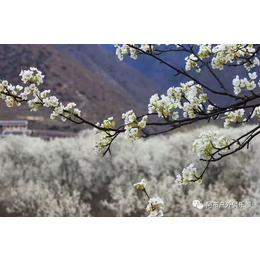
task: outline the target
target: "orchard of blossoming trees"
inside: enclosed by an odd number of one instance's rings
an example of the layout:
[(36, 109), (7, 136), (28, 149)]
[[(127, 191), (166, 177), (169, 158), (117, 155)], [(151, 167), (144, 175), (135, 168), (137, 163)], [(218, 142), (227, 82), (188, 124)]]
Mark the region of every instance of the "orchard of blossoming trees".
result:
[[(22, 70), (20, 74), (23, 84), (15, 86), (3, 79), (0, 83), (1, 97), (9, 108), (15, 105), (19, 106), (26, 102), (33, 112), (44, 106), (51, 110), (50, 119), (60, 117), (62, 121), (70, 120), (76, 124), (86, 124), (94, 127), (95, 140), (95, 152), (105, 155), (107, 152), (111, 152), (111, 145), (120, 134), (124, 134), (125, 138), (132, 142), (142, 138), (147, 138), (151, 136), (166, 133), (199, 121), (222, 120), (224, 128), (228, 128), (232, 125), (246, 124), (255, 117), (260, 119), (260, 94), (257, 90), (260, 84), (257, 80), (258, 74), (253, 71), (255, 67), (260, 65), (257, 55), (260, 49), (260, 44), (220, 44), (216, 45), (206, 44), (195, 45), (191, 44), (160, 45), (144, 44), (124, 44), (122, 45), (115, 45), (117, 57), (122, 61), (127, 55), (134, 59), (141, 58), (146, 55), (158, 61), (164, 66), (171, 68), (176, 74), (185, 76), (188, 80), (168, 89), (166, 94), (162, 95), (155, 94), (151, 96), (147, 113), (139, 116), (132, 110), (122, 113), (123, 124), (116, 123), (112, 116), (100, 123), (93, 123), (81, 117), (81, 111), (77, 108), (75, 103), (62, 104), (57, 97), (51, 95), (49, 90), (44, 90), (39, 87), (43, 82), (44, 76), (37, 68), (32, 67), (28, 70)], [(200, 134), (194, 142), (192, 147), (201, 161), (206, 162), (203, 171), (198, 171), (193, 163), (187, 161), (187, 165), (177, 177), (175, 182), (180, 186), (195, 183), (201, 183), (204, 175), (211, 163), (249, 147), (250, 142), (260, 133), (260, 125), (256, 125), (238, 138), (229, 138), (214, 131), (208, 131)], [(150, 198), (145, 189), (146, 184), (144, 180), (134, 186), (144, 191), (150, 200), (147, 209), (151, 216), (163, 216), (164, 202), (158, 197)], [(242, 66), (247, 72), (247, 77), (241, 78), (241, 75), (233, 75), (230, 82), (233, 86), (233, 92), (224, 84), (218, 71), (223, 71), (228, 67), (237, 67)], [(163, 53), (183, 52), (187, 54), (185, 61), (185, 68), (176, 67), (161, 57)], [(215, 82), (215, 86), (210, 86), (200, 81), (199, 73), (205, 69)], [(230, 103), (225, 107), (217, 103), (217, 97), (229, 97)], [(193, 69), (199, 75), (194, 77)]]
[[(61, 138), (49, 141), (25, 136), (9, 136), (0, 140), (0, 216), (84, 216), (101, 217), (145, 216), (150, 215), (151, 206), (147, 207), (147, 211), (143, 209), (148, 197), (142, 189), (146, 190), (147, 194), (155, 198), (160, 197), (164, 203), (157, 204), (157, 210), (152, 214), (157, 213), (172, 217), (219, 216), (260, 216), (260, 179), (259, 172), (260, 136), (256, 137), (248, 149), (243, 149), (238, 153), (211, 164), (200, 185), (189, 185), (183, 186), (175, 185), (175, 180), (178, 175), (187, 164), (187, 157), (197, 166), (197, 172), (204, 169), (196, 154), (191, 149), (194, 136), (199, 136), (200, 132), (206, 132), (210, 130), (218, 131), (229, 138), (236, 138), (244, 134), (251, 129), (252, 125), (236, 128), (226, 129), (211, 125), (197, 127), (193, 130), (185, 131), (179, 131), (169, 135), (160, 135), (150, 139), (141, 139), (137, 142), (126, 142), (123, 136), (119, 136), (113, 147), (112, 156), (98, 157), (93, 152), (93, 131), (84, 129), (78, 136), (71, 138)], [(192, 200), (198, 200), (204, 204), (208, 201), (222, 201), (230, 203), (251, 202), (251, 208), (204, 208), (200, 211), (192, 206)], [(137, 191), (133, 186), (139, 179), (144, 181), (136, 185)]]

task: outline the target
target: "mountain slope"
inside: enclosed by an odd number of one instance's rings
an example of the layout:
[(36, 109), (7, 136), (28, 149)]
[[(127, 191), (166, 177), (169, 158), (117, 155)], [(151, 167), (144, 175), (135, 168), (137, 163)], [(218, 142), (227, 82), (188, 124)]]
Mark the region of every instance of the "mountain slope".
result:
[(135, 100), (136, 103), (142, 107), (147, 107), (148, 101), (151, 95), (155, 93), (162, 92), (162, 88), (157, 84), (153, 81), (144, 76), (142, 73), (130, 66), (125, 62), (119, 61), (116, 55), (109, 53), (105, 47), (96, 44), (94, 45), (87, 44), (89, 45), (53, 45), (58, 49), (64, 53), (78, 61), (90, 70), (99, 77), (99, 79), (105, 82), (113, 82), (113, 86)]
[[(126, 64), (115, 62), (110, 54), (106, 54), (106, 50), (102, 50), (100, 46), (92, 46), (88, 45), (80, 47), (75, 45), (59, 48), (53, 45), (0, 45), (0, 78), (9, 80), (12, 84), (21, 84), (19, 75), (20, 69), (27, 69), (31, 66), (35, 66), (43, 72), (45, 76), (45, 80), (40, 89), (51, 89), (53, 93), (64, 103), (74, 101), (82, 111), (82, 115), (90, 121), (95, 122), (100, 121), (108, 117), (113, 115), (117, 120), (121, 119), (121, 114), (127, 110), (132, 108), (139, 113), (145, 112), (149, 97), (159, 89), (154, 83), (146, 78), (136, 70)], [(4, 102), (0, 100), (0, 119), (15, 119), (31, 115), (40, 116), (44, 116), (46, 120), (42, 123), (36, 123), (37, 127), (45, 129), (66, 129), (75, 130), (79, 127), (69, 123), (64, 124), (58, 120), (54, 121), (49, 119), (50, 111), (44, 108), (37, 112), (30, 112), (25, 104), (21, 107), (7, 108)], [(67, 48), (74, 48), (76, 55), (63, 50)], [(81, 53), (83, 49), (85, 53)]]

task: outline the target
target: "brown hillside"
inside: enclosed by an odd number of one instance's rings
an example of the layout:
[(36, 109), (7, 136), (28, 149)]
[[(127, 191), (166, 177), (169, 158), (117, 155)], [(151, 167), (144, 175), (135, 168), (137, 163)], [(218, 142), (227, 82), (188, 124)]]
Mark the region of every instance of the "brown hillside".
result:
[[(151, 82), (134, 69), (125, 64), (115, 63), (109, 60), (109, 55), (102, 54), (104, 66), (100, 65), (100, 56), (97, 52), (98, 61), (95, 61), (95, 55), (90, 58), (88, 64), (82, 62), (74, 56), (64, 52), (52, 45), (0, 45), (0, 79), (6, 79), (13, 84), (21, 84), (19, 74), (21, 69), (27, 69), (31, 66), (35, 66), (45, 74), (45, 81), (41, 88), (44, 89), (51, 89), (53, 93), (65, 104), (70, 101), (75, 102), (82, 111), (82, 116), (93, 122), (100, 121), (112, 115), (119, 121), (122, 113), (131, 108), (141, 113), (146, 111), (146, 106), (140, 105), (143, 98), (148, 99), (149, 95), (157, 91)], [(0, 101), (0, 119), (15, 119), (33, 115), (38, 116), (45, 116), (44, 123), (36, 123), (34, 127), (46, 129), (73, 130), (79, 129), (75, 125), (68, 123), (64, 124), (58, 120), (54, 121), (49, 119), (49, 110), (44, 108), (37, 112), (30, 112), (25, 103), (22, 107), (6, 108), (4, 101)], [(117, 71), (121, 74), (127, 74), (127, 80), (123, 83), (113, 76)], [(88, 59), (88, 54), (82, 54), (83, 59)], [(139, 88), (141, 99), (137, 97), (137, 92)], [(132, 83), (128, 84), (131, 78), (134, 85)], [(80, 56), (78, 50), (76, 55)], [(124, 75), (119, 76), (124, 78)], [(140, 81), (140, 86), (137, 85)], [(87, 46), (84, 47), (85, 51)]]

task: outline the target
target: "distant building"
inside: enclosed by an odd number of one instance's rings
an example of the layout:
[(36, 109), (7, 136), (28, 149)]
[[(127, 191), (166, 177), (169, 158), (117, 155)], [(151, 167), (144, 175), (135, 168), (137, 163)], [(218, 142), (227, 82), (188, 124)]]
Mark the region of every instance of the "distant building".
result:
[(3, 135), (11, 133), (16, 134), (26, 134), (28, 130), (28, 121), (23, 120), (12, 120), (8, 121), (0, 121), (0, 134)]
[(25, 135), (33, 137), (38, 137), (46, 140), (50, 140), (55, 138), (59, 138), (72, 137), (76, 135), (75, 133), (71, 133), (59, 131), (43, 130), (39, 130), (33, 129), (35, 130), (28, 129), (28, 121), (24, 120), (12, 120), (8, 121), (0, 121), (0, 138), (6, 137), (8, 135)]

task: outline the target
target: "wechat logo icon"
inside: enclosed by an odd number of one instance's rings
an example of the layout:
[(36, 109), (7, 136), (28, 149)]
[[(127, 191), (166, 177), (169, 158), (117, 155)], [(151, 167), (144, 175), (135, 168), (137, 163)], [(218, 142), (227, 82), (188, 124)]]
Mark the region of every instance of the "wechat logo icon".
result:
[(194, 207), (200, 210), (203, 209), (204, 205), (198, 200), (194, 200), (192, 203), (193, 207)]

